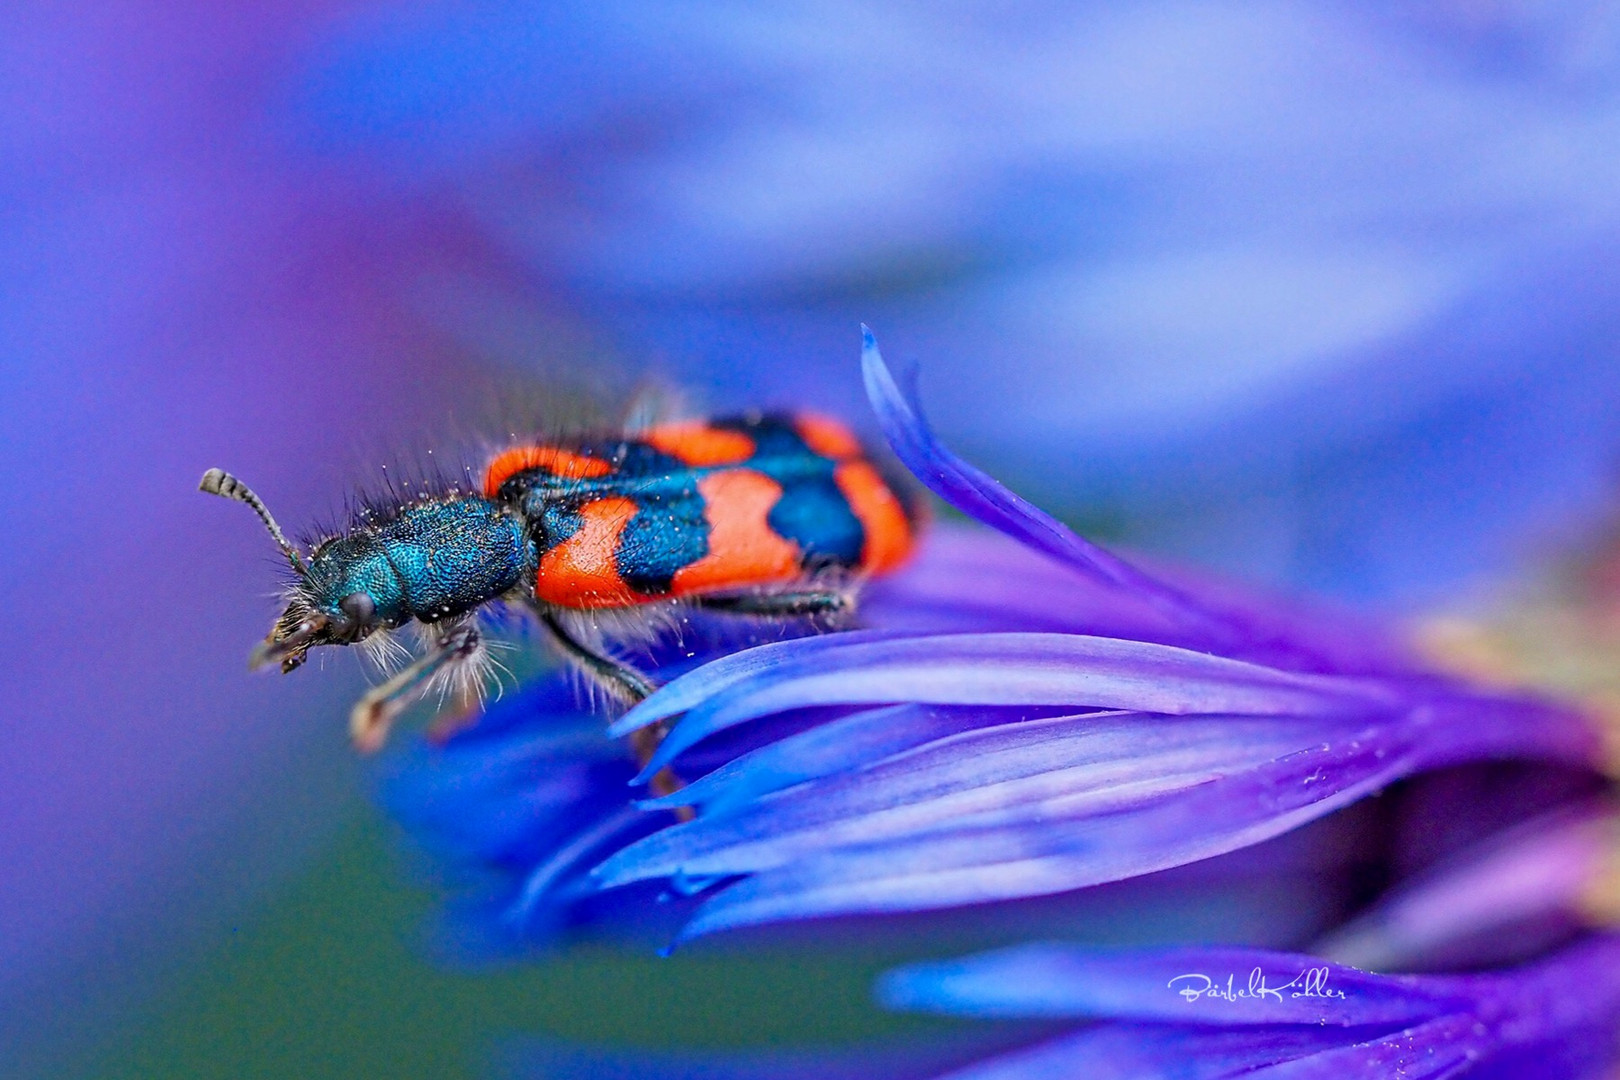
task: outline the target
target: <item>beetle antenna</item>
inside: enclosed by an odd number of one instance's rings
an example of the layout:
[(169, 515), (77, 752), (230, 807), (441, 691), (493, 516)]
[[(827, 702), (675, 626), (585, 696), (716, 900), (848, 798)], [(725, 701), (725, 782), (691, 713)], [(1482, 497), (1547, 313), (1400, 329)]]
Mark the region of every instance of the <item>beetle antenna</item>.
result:
[(274, 540), (289, 560), (294, 570), (301, 576), (307, 576), (308, 572), (302, 556), (286, 537), (261, 499), (234, 475), (217, 468), (212, 468), (205, 473), (200, 482), (198, 490), (245, 503), (258, 515), (271, 534)]

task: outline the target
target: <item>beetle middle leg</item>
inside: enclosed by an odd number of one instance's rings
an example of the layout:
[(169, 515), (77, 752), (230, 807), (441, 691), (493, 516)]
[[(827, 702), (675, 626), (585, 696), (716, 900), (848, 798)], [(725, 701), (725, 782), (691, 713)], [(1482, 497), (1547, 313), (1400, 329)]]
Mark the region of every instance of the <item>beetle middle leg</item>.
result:
[(657, 688), (657, 683), (634, 668), (600, 652), (584, 643), (551, 612), (542, 610), (538, 613), (541, 623), (553, 641), (568, 658), (580, 666), (591, 679), (611, 696), (629, 708), (648, 698)]
[[(541, 610), (538, 614), (540, 622), (559, 649), (601, 688), (627, 706), (634, 706), (657, 690), (657, 683), (636, 669), (596, 650), (578, 639), (553, 612)], [(667, 731), (663, 722), (636, 731), (628, 737), (638, 765), (644, 768), (652, 758)], [(656, 773), (649, 783), (650, 792), (659, 797), (679, 791), (684, 785), (672, 769), (667, 767)], [(684, 808), (676, 812), (683, 818), (690, 818), (690, 809)]]

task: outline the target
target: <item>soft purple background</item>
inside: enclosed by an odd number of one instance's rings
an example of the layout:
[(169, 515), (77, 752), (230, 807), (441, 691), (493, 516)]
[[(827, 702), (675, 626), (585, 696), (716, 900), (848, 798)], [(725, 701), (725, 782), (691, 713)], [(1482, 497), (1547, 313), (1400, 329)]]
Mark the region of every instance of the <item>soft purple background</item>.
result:
[(333, 712), (357, 680), (350, 668), (285, 682), (245, 677), (245, 652), (273, 614), (274, 550), (249, 513), (195, 492), (201, 470), (220, 463), (250, 479), (291, 526), (331, 507), (349, 484), (356, 449), (385, 430), (441, 422), (452, 370), (400, 301), (425, 267), (457, 263), (468, 231), (427, 199), (388, 204), (354, 171), (291, 153), (275, 134), (270, 102), (321, 12), (231, 10), (200, 4), (110, 4), (0, 15), (5, 136), (0, 337), (4, 342), (4, 513), (6, 750), (0, 766), (0, 1040), (66, 1021), (67, 1008), (163, 969), (228, 912), (219, 902), (265, 880), (323, 835), (322, 818), (355, 783)]
[(329, 510), (391, 442), (432, 445), (480, 371), (518, 382), (545, 370), (649, 365), (712, 404), (777, 401), (859, 411), (856, 321), (873, 322), (892, 361), (918, 360), (943, 435), (1027, 493), (1063, 512), (1103, 512), (1135, 540), (1270, 579), (1405, 605), (1507, 570), (1607, 498), (1618, 426), (1620, 14), (1600, 3), (828, 4), (415, 2), (251, 5), (103, 2), (11, 5), (0, 17), (0, 365), (5, 545), (7, 750), (0, 762), (0, 1035), (70, 1026), (83, 999), (134, 994), (240, 912), (251, 889), (285, 872), (359, 783), (337, 720), (359, 677), (347, 661), (288, 680), (247, 678), (242, 660), (272, 612), (273, 551), (247, 512), (194, 493), (202, 469), (223, 464), (254, 484), (291, 528)]

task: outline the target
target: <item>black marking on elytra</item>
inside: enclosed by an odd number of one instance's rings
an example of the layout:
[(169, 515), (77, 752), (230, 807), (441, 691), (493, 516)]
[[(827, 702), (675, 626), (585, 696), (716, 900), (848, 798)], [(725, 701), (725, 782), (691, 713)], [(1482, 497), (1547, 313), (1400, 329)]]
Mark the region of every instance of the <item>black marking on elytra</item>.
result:
[(639, 440), (624, 440), (619, 442), (599, 441), (586, 444), (580, 451), (590, 456), (607, 461), (614, 469), (609, 475), (582, 481), (587, 485), (610, 485), (615, 478), (660, 477), (692, 471), (692, 467), (676, 457)]
[(649, 493), (636, 500), (640, 508), (623, 530), (615, 559), (618, 572), (627, 585), (638, 593), (651, 596), (666, 595), (672, 590), (674, 573), (709, 554), (709, 525), (705, 516), (705, 501), (694, 486), (681, 491)]
[(833, 467), (829, 462), (823, 473), (794, 479), (784, 485), (783, 494), (767, 516), (767, 525), (780, 536), (797, 543), (803, 553), (801, 563), (808, 568), (830, 564), (853, 566), (859, 562), (864, 542), (864, 529), (833, 479)]
[(733, 431), (747, 436), (755, 441), (755, 449), (750, 458), (751, 462), (774, 458), (796, 458), (815, 455), (793, 424), (792, 417), (774, 413), (754, 416), (719, 418), (710, 423), (715, 430)]

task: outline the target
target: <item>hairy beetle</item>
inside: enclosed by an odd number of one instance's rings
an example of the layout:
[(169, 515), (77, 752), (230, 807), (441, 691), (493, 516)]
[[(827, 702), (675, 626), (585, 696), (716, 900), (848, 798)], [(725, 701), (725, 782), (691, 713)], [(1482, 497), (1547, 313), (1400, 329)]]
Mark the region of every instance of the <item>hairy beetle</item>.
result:
[(514, 446), (495, 454), (472, 491), (454, 487), (381, 508), (362, 508), (346, 528), (320, 540), (306, 556), (287, 539), (259, 497), (233, 476), (215, 468), (203, 476), (201, 490), (245, 502), (257, 512), (295, 571), (284, 611), (252, 657), (253, 667), (277, 663), (285, 673), (300, 667), (312, 647), (378, 643), (406, 624), (421, 624), (426, 650), (361, 699), (350, 717), (353, 740), (362, 751), (379, 748), (397, 714), (441, 679), (478, 689), (487, 676), (488, 652), (474, 612), (492, 601), (514, 602), (531, 611), (559, 653), (614, 699), (632, 705), (656, 688), (644, 674), (608, 654), (599, 632), (611, 613), (634, 613), (654, 606), (687, 605), (742, 615), (800, 618), (846, 616), (853, 608), (850, 582), (900, 566), (913, 548), (918, 514), (909, 493), (884, 476), (850, 431), (838, 421), (809, 414), (753, 414), (652, 426), (646, 430)]

